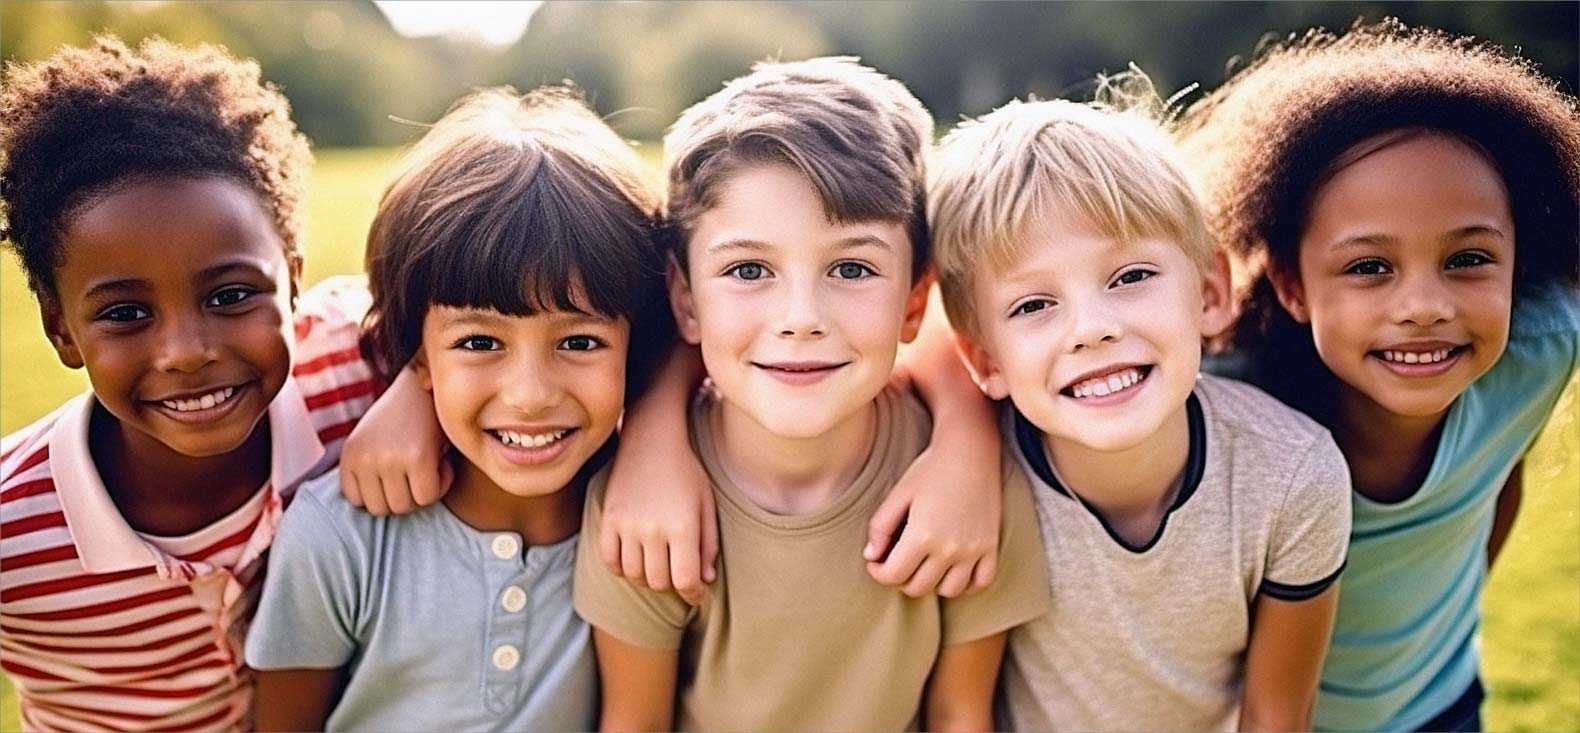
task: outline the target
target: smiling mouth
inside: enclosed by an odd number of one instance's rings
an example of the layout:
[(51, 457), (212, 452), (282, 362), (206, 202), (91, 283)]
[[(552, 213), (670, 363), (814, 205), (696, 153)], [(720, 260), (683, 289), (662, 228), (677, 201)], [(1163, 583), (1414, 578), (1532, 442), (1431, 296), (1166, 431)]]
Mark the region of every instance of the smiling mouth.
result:
[(157, 403), (172, 411), (180, 413), (188, 413), (211, 409), (229, 402), (239, 391), (242, 385), (235, 385), (215, 390), (190, 398), (156, 400)]
[(789, 373), (793, 374), (831, 371), (842, 367), (848, 363), (791, 363), (769, 364), (752, 362), (754, 366), (765, 370)]
[(515, 448), (540, 449), (555, 445), (576, 431), (576, 428), (563, 428), (553, 431), (537, 433), (526, 433), (509, 430), (488, 430), (490, 434), (503, 444)]
[(1081, 380), (1064, 388), (1059, 393), (1079, 400), (1107, 396), (1120, 393), (1133, 388), (1147, 379), (1153, 367), (1149, 365), (1144, 366), (1126, 367), (1100, 376)]
[(1432, 364), (1444, 361), (1461, 353), (1468, 349), (1468, 345), (1462, 345), (1453, 347), (1428, 350), (1384, 350), (1370, 351), (1369, 355), (1388, 363), (1399, 364)]

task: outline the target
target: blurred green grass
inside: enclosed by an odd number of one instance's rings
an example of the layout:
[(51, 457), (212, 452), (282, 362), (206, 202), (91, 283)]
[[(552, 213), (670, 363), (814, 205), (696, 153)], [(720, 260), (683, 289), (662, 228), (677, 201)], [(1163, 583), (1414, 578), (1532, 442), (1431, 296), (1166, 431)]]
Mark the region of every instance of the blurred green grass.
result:
[[(1580, 731), (1580, 544), (1580, 421), (1577, 417), (1577, 383), (1573, 381), (1527, 462), (1524, 503), (1511, 537), (1488, 583), (1483, 632), (1484, 668), (1489, 693), (1485, 721), (1488, 731)], [(305, 286), (330, 275), (360, 271), (365, 234), (396, 153), (391, 149), (318, 150), (307, 210)], [(0, 416), (0, 434), (22, 428), (87, 387), (84, 374), (62, 368), (39, 329), (37, 308), (13, 259), (8, 256), (0, 267)], [(0, 731), (21, 730), (15, 696), (9, 681), (0, 676)], [(657, 179), (657, 155), (650, 145), (642, 150)]]

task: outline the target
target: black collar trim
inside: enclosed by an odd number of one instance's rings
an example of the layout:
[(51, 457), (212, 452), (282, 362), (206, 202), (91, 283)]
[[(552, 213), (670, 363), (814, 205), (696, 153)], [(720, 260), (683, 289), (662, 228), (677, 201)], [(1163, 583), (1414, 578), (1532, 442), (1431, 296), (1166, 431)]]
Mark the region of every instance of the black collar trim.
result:
[(1079, 503), (1096, 518), (1112, 540), (1131, 553), (1140, 554), (1150, 550), (1163, 536), (1170, 516), (1187, 502), (1198, 488), (1205, 471), (1207, 448), (1205, 418), (1198, 399), (1194, 392), (1187, 399), (1187, 411), (1189, 435), (1189, 447), (1181, 487), (1174, 501), (1167, 511), (1156, 532), (1143, 546), (1134, 546), (1118, 535), (1108, 521), (1084, 502), (1080, 502), (1055, 476), (1042, 442), (1043, 433), (1018, 410), (1014, 410), (1014, 425), (1018, 446), (1038, 479), (1056, 492)]

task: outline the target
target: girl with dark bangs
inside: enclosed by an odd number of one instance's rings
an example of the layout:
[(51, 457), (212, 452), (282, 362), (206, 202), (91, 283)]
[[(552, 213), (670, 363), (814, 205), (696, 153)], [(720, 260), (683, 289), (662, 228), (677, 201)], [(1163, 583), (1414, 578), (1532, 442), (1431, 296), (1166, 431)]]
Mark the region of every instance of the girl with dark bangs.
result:
[(1180, 141), (1202, 176), (1212, 227), (1237, 259), (1237, 279), (1249, 290), (1233, 346), (1252, 380), (1329, 427), (1351, 466), (1354, 526), (1333, 641), (1323, 672), (1315, 719), (1318, 730), (1480, 730), (1477, 637), (1483, 586), (1519, 505), (1522, 459), (1552, 413), (1580, 355), (1580, 305), (1577, 301), (1577, 201), (1580, 197), (1580, 119), (1574, 98), (1561, 92), (1529, 62), (1467, 39), (1387, 21), (1336, 36), (1318, 30), (1268, 50), (1184, 114)]
[(381, 202), (369, 236), (367, 263), (373, 301), (364, 325), (363, 349), (384, 383), (429, 396), (445, 441), (456, 448), (447, 465), (453, 481), (442, 502), (401, 516), (376, 517), (348, 502), (334, 473), (304, 486), (281, 522), (271, 561), (271, 577), (249, 638), (246, 661), (260, 673), (256, 723), (260, 730), (589, 730), (597, 721), (597, 677), (588, 627), (572, 610), (571, 581), (586, 482), (606, 461), (629, 387), (671, 337), (654, 228), (658, 199), (640, 180), (637, 157), (572, 91), (545, 88), (521, 97), (507, 90), (482, 91), (462, 100), (415, 145)]

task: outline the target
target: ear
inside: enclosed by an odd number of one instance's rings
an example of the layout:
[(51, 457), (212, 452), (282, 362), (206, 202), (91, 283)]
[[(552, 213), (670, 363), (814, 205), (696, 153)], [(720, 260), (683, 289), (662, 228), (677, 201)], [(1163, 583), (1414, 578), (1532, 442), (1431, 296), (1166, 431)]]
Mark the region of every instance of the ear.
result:
[(666, 283), (668, 288), (670, 304), (679, 335), (689, 344), (695, 346), (700, 345), (700, 329), (688, 279), (683, 268), (671, 253), (666, 268)]
[(956, 331), (956, 345), (975, 381), (984, 394), (994, 400), (1002, 400), (1009, 396), (1007, 382), (991, 353), (977, 341), (961, 331)]
[(300, 293), (300, 284), (303, 271), (303, 259), (299, 253), (287, 257), (290, 293), (289, 306), (292, 312), (295, 312)]
[(923, 321), (936, 278), (932, 268), (928, 267), (917, 280), (907, 297), (900, 339), (902, 343), (911, 343), (916, 339)]
[(414, 371), (418, 378), (418, 383), (423, 390), (431, 393), (433, 390), (433, 384), (431, 374), (431, 370), (426, 362), (426, 351), (419, 345), (417, 352), (408, 364)]
[(1232, 294), (1232, 283), (1229, 260), (1226, 253), (1216, 250), (1203, 276), (1203, 288), (1202, 335), (1206, 338), (1213, 338), (1220, 335), (1232, 325), (1235, 319), (1235, 306)]
[(53, 295), (45, 295), (39, 298), (42, 326), (63, 365), (72, 369), (82, 369), (85, 365), (79, 349), (65, 324), (64, 314)]
[(1303, 324), (1310, 324), (1310, 314), (1303, 288), (1297, 272), (1291, 272), (1270, 261), (1267, 266), (1265, 275), (1269, 280), (1279, 302), (1294, 320)]

